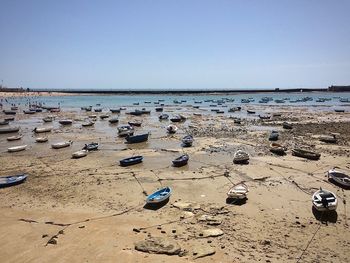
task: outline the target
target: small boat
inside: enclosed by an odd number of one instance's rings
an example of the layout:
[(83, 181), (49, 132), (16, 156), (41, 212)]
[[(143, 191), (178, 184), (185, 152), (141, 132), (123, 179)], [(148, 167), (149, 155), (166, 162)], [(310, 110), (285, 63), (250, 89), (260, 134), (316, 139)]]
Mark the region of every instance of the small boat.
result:
[(37, 127), (32, 130), (36, 133), (40, 133), (51, 132), (51, 130), (54, 128), (50, 127)]
[(146, 203), (149, 204), (153, 204), (160, 203), (168, 199), (169, 199), (170, 196), (172, 191), (170, 187), (165, 187), (159, 190), (158, 190), (150, 195), (146, 198)]
[(334, 211), (337, 209), (337, 205), (338, 203), (336, 195), (330, 191), (324, 190), (321, 187), (320, 190), (317, 191), (313, 194), (312, 199), (313, 207), (318, 211)]
[(119, 109), (110, 109), (111, 113), (120, 113), (121, 110)]
[(131, 126), (134, 126), (139, 127), (143, 124), (142, 123), (141, 121), (130, 121), (127, 123)]
[(90, 121), (82, 123), (82, 127), (89, 127), (94, 125), (95, 123), (93, 121)]
[(244, 199), (249, 191), (248, 187), (247, 185), (243, 183), (238, 183), (240, 184), (235, 185), (231, 188), (229, 190), (227, 193), (228, 198), (240, 199)]
[(52, 122), (54, 118), (55, 117), (49, 116), (45, 117), (43, 119), (44, 122)]
[(37, 112), (34, 110), (23, 110), (24, 114), (34, 114)]
[(241, 107), (233, 107), (229, 109), (228, 112), (233, 112), (242, 110), (241, 109)]
[(117, 118), (111, 118), (110, 120), (109, 118), (109, 123), (114, 124), (119, 122), (119, 119)]
[(13, 106), (12, 105), (11, 110), (15, 111), (19, 109), (18, 108), (17, 106)]
[(18, 132), (20, 128), (18, 127), (8, 127), (4, 128), (0, 128), (0, 134), (12, 133), (17, 132)]
[(50, 108), (50, 110), (49, 110), (51, 113), (60, 112), (60, 108)]
[(96, 108), (95, 107), (94, 112), (102, 112), (102, 108)]
[(5, 116), (4, 121), (9, 121), (7, 122), (11, 121), (14, 121), (15, 117), (11, 116), (12, 117), (6, 117)]
[(4, 114), (7, 115), (16, 115), (16, 111), (10, 110), (3, 110)]
[(163, 108), (161, 107), (157, 107), (155, 108), (156, 112), (163, 112)]
[(173, 134), (176, 133), (177, 129), (178, 130), (177, 126), (173, 125), (169, 125), (168, 127), (167, 125), (167, 130), (169, 134)]
[(343, 113), (346, 111), (343, 109), (335, 109), (334, 111), (338, 113)]
[(19, 184), (25, 181), (28, 175), (24, 173), (22, 174), (21, 174), (10, 176), (0, 177), (0, 188), (8, 187), (11, 186)]
[(188, 147), (192, 146), (194, 140), (192, 135), (187, 135), (183, 137), (182, 142), (184, 147)]
[(284, 121), (282, 125), (284, 129), (293, 129), (293, 128), (292, 124), (285, 122)]
[(84, 145), (83, 150), (94, 151), (94, 150), (98, 150), (99, 144), (94, 142), (87, 144), (85, 144), (85, 147)]
[(135, 135), (129, 135), (125, 138), (127, 142), (128, 143), (130, 144), (135, 143), (139, 143), (147, 141), (149, 136), (149, 133), (143, 133), (145, 134)]
[(100, 115), (100, 119), (103, 120), (110, 117), (109, 116), (108, 114), (102, 114), (104, 115)]
[(127, 114), (129, 114), (135, 116), (141, 116), (143, 114), (142, 111), (138, 110), (134, 110), (136, 111), (132, 111)]
[(284, 155), (287, 153), (285, 153), (287, 149), (286, 147), (281, 145), (282, 144), (275, 143), (271, 143), (270, 146), (270, 151), (275, 154), (280, 155)]
[(256, 112), (251, 110), (247, 110), (247, 113), (250, 114), (255, 114)]
[(188, 163), (189, 157), (187, 154), (184, 154), (172, 161), (174, 167), (180, 167), (186, 165)]
[(74, 159), (81, 158), (87, 156), (88, 152), (87, 150), (80, 150), (76, 152), (75, 151), (72, 155), (72, 158), (76, 158)]
[(169, 118), (169, 115), (164, 113), (165, 114), (161, 114), (159, 117), (159, 120), (165, 120)]
[(0, 125), (8, 125), (9, 123), (9, 121), (3, 120), (1, 122), (0, 120)]
[(340, 185), (345, 188), (349, 189), (350, 187), (350, 176), (347, 175), (343, 172), (335, 170), (335, 168), (334, 168), (328, 171), (328, 178), (332, 181)]
[(17, 152), (25, 150), (27, 147), (27, 145), (19, 145), (21, 146), (16, 146), (8, 148), (8, 152)]
[(292, 150), (292, 155), (295, 156), (304, 158), (312, 160), (317, 160), (319, 159), (321, 155), (318, 153), (310, 151), (297, 148), (296, 148)]
[(62, 125), (70, 125), (74, 122), (73, 121), (68, 119), (63, 119), (65, 120), (59, 120), (59, 123)]
[(24, 136), (22, 135), (16, 135), (18, 136), (13, 136), (7, 137), (7, 141), (12, 141), (19, 140)]
[(120, 166), (124, 166), (123, 167), (132, 165), (140, 163), (143, 161), (143, 156), (135, 156), (131, 157), (120, 160)]
[(175, 116), (171, 118), (170, 117), (170, 121), (175, 122), (181, 122), (183, 119), (179, 116)]
[(64, 148), (69, 146), (73, 143), (70, 139), (69, 141), (61, 142), (53, 144), (50, 146), (54, 149), (57, 149)]
[(89, 115), (88, 118), (92, 119), (96, 119), (97, 117), (97, 115), (93, 114), (91, 115)]
[(271, 118), (271, 116), (258, 115), (260, 116), (258, 117), (262, 120), (267, 120)]
[(35, 139), (37, 143), (43, 143), (48, 141), (48, 137), (38, 137)]
[(120, 126), (117, 128), (118, 132), (118, 136), (122, 137), (126, 136), (133, 135), (134, 131), (134, 128), (132, 126), (128, 125), (122, 125), (124, 126)]
[(279, 137), (279, 133), (276, 131), (272, 131), (269, 136), (269, 141), (277, 141)]
[(239, 150), (235, 152), (234, 156), (233, 161), (235, 164), (239, 164), (248, 163), (250, 157), (249, 156), (247, 153), (241, 150)]
[(323, 135), (319, 137), (319, 140), (326, 143), (337, 143), (337, 139), (336, 139), (335, 135)]

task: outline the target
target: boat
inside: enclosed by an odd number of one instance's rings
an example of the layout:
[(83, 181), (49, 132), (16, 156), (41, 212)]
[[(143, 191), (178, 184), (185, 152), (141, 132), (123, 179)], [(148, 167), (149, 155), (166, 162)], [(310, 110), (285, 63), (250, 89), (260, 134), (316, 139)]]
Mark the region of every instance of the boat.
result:
[(34, 140), (36, 140), (36, 142), (41, 143), (47, 142), (48, 141), (48, 137), (38, 137)]
[(237, 184), (232, 187), (231, 187), (227, 193), (228, 198), (239, 199), (245, 199), (247, 194), (249, 191), (248, 186), (242, 182), (242, 183)]
[(176, 133), (177, 129), (178, 130), (177, 126), (170, 124), (172, 125), (168, 125), (167, 127), (167, 131), (169, 134), (173, 134)]
[(9, 121), (3, 120), (1, 122), (0, 120), (0, 125), (8, 125), (9, 123)]
[(279, 133), (276, 131), (271, 131), (270, 135), (269, 136), (269, 141), (277, 141), (279, 137)]
[(192, 146), (194, 140), (192, 135), (187, 135), (183, 137), (182, 142), (184, 147), (188, 147)]
[(103, 120), (110, 117), (109, 116), (108, 114), (102, 114), (104, 115), (100, 115), (100, 119)]
[(346, 111), (343, 109), (335, 109), (334, 111), (338, 113), (343, 113)]
[(131, 126), (134, 126), (139, 127), (143, 124), (142, 123), (141, 121), (130, 121), (127, 123)]
[(11, 186), (19, 184), (24, 182), (26, 179), (28, 175), (24, 173), (22, 174), (15, 175), (11, 176), (8, 176), (0, 177), (0, 188), (8, 187)]
[(121, 110), (119, 109), (110, 109), (111, 113), (120, 113)]
[(323, 211), (321, 212), (328, 211), (335, 211), (337, 208), (338, 202), (337, 198), (335, 194), (327, 190), (323, 190), (321, 187), (320, 190), (317, 191), (313, 194), (312, 199), (313, 207), (318, 211)]
[(76, 152), (75, 151), (72, 155), (72, 158), (76, 158), (74, 159), (81, 158), (87, 156), (88, 150), (80, 150)]
[(21, 146), (16, 146), (8, 148), (8, 152), (17, 152), (25, 150), (27, 147), (27, 145), (19, 145)]
[(74, 122), (73, 121), (68, 119), (63, 119), (65, 120), (59, 120), (59, 123), (62, 125), (70, 125)]
[(328, 171), (328, 176), (329, 180), (334, 182), (340, 185), (345, 188), (349, 189), (350, 187), (350, 176), (347, 175), (343, 172), (335, 170), (335, 168), (332, 169)]
[(241, 150), (239, 150), (235, 152), (233, 160), (233, 163), (238, 164), (248, 163), (250, 157), (249, 156), (247, 153)]
[(141, 116), (143, 114), (142, 111), (138, 110), (134, 110), (136, 111), (132, 111), (127, 114), (129, 114), (135, 116)]
[(94, 150), (98, 150), (99, 144), (94, 142), (87, 144), (85, 144), (85, 147), (84, 145), (83, 150), (94, 151)]
[(50, 146), (54, 149), (57, 149), (64, 148), (69, 146), (73, 143), (70, 139), (69, 141), (66, 141), (53, 144)]
[(50, 131), (54, 128), (52, 127), (37, 127), (32, 130), (36, 133), (37, 133), (52, 132)]
[(335, 135), (323, 135), (319, 137), (319, 140), (326, 143), (337, 143), (337, 140)]
[(4, 128), (0, 128), (0, 134), (12, 133), (17, 132), (18, 132), (20, 128), (18, 127), (8, 127)]
[(170, 121), (175, 122), (181, 122), (183, 119), (179, 116), (175, 116), (171, 118), (170, 117)]
[(109, 118), (109, 123), (114, 124), (119, 122), (119, 119), (117, 118), (111, 118), (110, 120)]
[(126, 136), (133, 135), (134, 131), (134, 128), (129, 125), (122, 125), (124, 126), (120, 126), (117, 128), (118, 132), (118, 136), (122, 137)]
[(34, 110), (23, 110), (24, 114), (34, 114), (37, 112)]
[(11, 121), (14, 121), (15, 117), (11, 116), (12, 117), (6, 117), (5, 116), (4, 121), (9, 121), (7, 122)]
[(285, 129), (293, 129), (293, 128), (292, 124), (285, 122), (283, 122), (282, 127)]
[(153, 204), (160, 203), (168, 199), (169, 199), (170, 196), (172, 191), (170, 187), (165, 187), (159, 190), (158, 190), (150, 195), (146, 198), (146, 203), (149, 204)]
[(271, 118), (271, 116), (258, 115), (260, 116), (258, 117), (262, 120), (267, 120)]
[(52, 122), (54, 118), (51, 116), (46, 116), (48, 117), (44, 117), (43, 120), (45, 122)]
[(16, 111), (10, 110), (3, 110), (4, 114), (7, 115), (16, 115)]
[(143, 161), (143, 156), (135, 156), (131, 157), (120, 160), (120, 166), (124, 166), (123, 167), (132, 165), (140, 163)]
[(270, 151), (275, 154), (280, 155), (284, 155), (287, 153), (285, 153), (287, 149), (285, 146), (283, 146), (280, 144), (274, 142), (270, 144)]
[(60, 108), (57, 108), (53, 107), (55, 108), (50, 108), (50, 110), (49, 110), (51, 113), (60, 112)]
[(169, 118), (169, 115), (164, 113), (165, 114), (161, 114), (159, 117), (159, 120), (165, 120)]
[(18, 108), (17, 106), (13, 106), (12, 105), (11, 110), (15, 111), (19, 109)]
[(312, 160), (317, 160), (319, 159), (321, 155), (318, 153), (302, 149), (296, 148), (292, 150), (292, 155), (295, 156), (304, 158)]
[(189, 158), (188, 154), (184, 154), (172, 161), (174, 167), (180, 167), (186, 165), (188, 162)]
[(157, 107), (155, 108), (156, 112), (163, 112), (163, 108), (161, 107)]
[(129, 135), (125, 138), (127, 142), (128, 143), (130, 144), (135, 143), (139, 143), (147, 141), (149, 136), (149, 133), (143, 133), (145, 134), (135, 135)]
[(250, 114), (255, 114), (256, 112), (251, 110), (247, 110), (247, 113)]
[(94, 112), (102, 112), (102, 108), (96, 108), (95, 107)]
[(17, 135), (13, 136), (7, 137), (7, 141), (12, 141), (19, 140), (24, 136), (22, 135)]

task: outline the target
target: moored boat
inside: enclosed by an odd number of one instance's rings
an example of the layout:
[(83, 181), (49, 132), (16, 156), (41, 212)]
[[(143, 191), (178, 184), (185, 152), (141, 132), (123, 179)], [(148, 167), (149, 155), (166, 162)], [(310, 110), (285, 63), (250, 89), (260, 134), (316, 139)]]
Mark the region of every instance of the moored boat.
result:
[(188, 147), (192, 146), (194, 140), (192, 135), (187, 135), (183, 137), (182, 142), (182, 143), (184, 147)]
[(53, 116), (46, 116), (48, 117), (44, 117), (43, 120), (45, 122), (52, 122), (54, 118)]
[(18, 127), (7, 127), (5, 128), (0, 128), (0, 134), (12, 133), (17, 132), (21, 129)]
[(335, 168), (332, 169), (328, 171), (328, 176), (329, 180), (334, 182), (343, 187), (349, 189), (350, 187), (350, 176), (341, 171), (335, 170)]
[(25, 150), (27, 147), (27, 145), (19, 145), (21, 146), (16, 146), (8, 148), (8, 152), (17, 152)]
[(134, 156), (132, 157), (126, 158), (119, 161), (120, 162), (120, 166), (124, 166), (123, 167), (132, 165), (140, 163), (143, 161), (143, 156)]
[(189, 155), (188, 154), (184, 154), (177, 158), (172, 161), (174, 167), (180, 167), (186, 165), (187, 165), (189, 159)]
[(128, 143), (130, 144), (135, 143), (139, 143), (147, 141), (149, 136), (149, 133), (143, 133), (145, 134), (135, 135), (129, 135), (125, 138), (127, 142)]
[(275, 154), (280, 155), (284, 155), (287, 153), (285, 153), (287, 149), (285, 146), (283, 146), (280, 144), (274, 142), (270, 144), (270, 151)]
[(81, 158), (87, 156), (88, 151), (86, 150), (80, 150), (76, 152), (75, 151), (72, 155), (72, 158), (76, 158), (74, 159)]
[(74, 122), (73, 121), (69, 119), (65, 119), (63, 120), (59, 120), (59, 123), (62, 125), (70, 125)]
[(313, 207), (318, 211), (333, 211), (337, 209), (338, 201), (336, 196), (334, 193), (327, 190), (323, 190), (321, 187), (320, 190), (317, 191), (313, 194), (312, 199)]
[(245, 152), (241, 150), (239, 150), (235, 152), (233, 160), (233, 163), (237, 164), (241, 164), (248, 163), (249, 159), (250, 159), (249, 155)]
[(131, 126), (140, 127), (142, 124), (142, 122), (140, 121), (130, 121), (127, 123)]
[(293, 129), (293, 125), (287, 122), (283, 122), (282, 127), (285, 129)]
[(132, 126), (128, 125), (122, 125), (124, 126), (120, 126), (117, 128), (118, 132), (118, 136), (123, 137), (131, 135), (133, 135), (134, 131), (134, 128)]
[(165, 187), (161, 189), (156, 191), (150, 195), (146, 198), (146, 203), (149, 204), (153, 204), (160, 203), (168, 199), (171, 195), (172, 190), (171, 189), (170, 187)]
[(4, 114), (7, 115), (16, 115), (16, 111), (12, 110), (3, 110)]
[(242, 182), (242, 183), (237, 184), (230, 188), (228, 192), (227, 193), (228, 198), (240, 199), (244, 199), (249, 191), (249, 189), (247, 185)]
[(0, 123), (0, 125), (8, 125), (9, 123), (9, 121), (3, 120), (1, 120)]
[(110, 117), (109, 116), (108, 114), (102, 114), (104, 115), (100, 115), (100, 119), (103, 120)]
[(296, 148), (292, 150), (292, 155), (295, 156), (304, 158), (312, 160), (317, 160), (319, 159), (321, 155), (318, 153), (307, 150), (302, 149), (298, 148)]
[(51, 129), (52, 131), (53, 127), (35, 127), (33, 131), (36, 133), (40, 133), (51, 132)]
[(4, 176), (0, 177), (0, 188), (8, 187), (11, 186), (19, 184), (25, 181), (28, 175), (24, 173), (22, 174), (21, 174), (10, 176)]
[(90, 121), (82, 123), (82, 127), (89, 127), (94, 125), (95, 123), (93, 121)]
[(319, 137), (319, 140), (326, 143), (333, 143), (331, 144), (337, 143), (337, 139), (335, 135), (323, 135)]
[(60, 142), (52, 144), (51, 146), (53, 149), (57, 149), (64, 148), (69, 146), (73, 143), (70, 139), (69, 141)]
[(269, 141), (277, 141), (279, 137), (279, 133), (276, 131), (271, 131), (270, 135), (269, 136)]
[(84, 145), (83, 150), (94, 151), (94, 150), (98, 150), (99, 144), (94, 142), (87, 144), (85, 144), (85, 147)]
[(120, 113), (121, 110), (119, 109), (110, 109), (111, 113)]
[(167, 131), (169, 134), (173, 134), (176, 133), (177, 129), (178, 130), (177, 126), (170, 124), (172, 125), (168, 125), (167, 127)]
[(110, 122), (108, 123), (114, 124), (119, 122), (119, 119), (115, 117), (116, 118), (112, 118), (108, 120)]
[(164, 113), (165, 114), (161, 114), (159, 117), (159, 120), (165, 120), (169, 118), (169, 115)]
[(13, 136), (7, 137), (7, 141), (12, 141), (19, 140), (24, 136), (22, 135), (17, 135)]

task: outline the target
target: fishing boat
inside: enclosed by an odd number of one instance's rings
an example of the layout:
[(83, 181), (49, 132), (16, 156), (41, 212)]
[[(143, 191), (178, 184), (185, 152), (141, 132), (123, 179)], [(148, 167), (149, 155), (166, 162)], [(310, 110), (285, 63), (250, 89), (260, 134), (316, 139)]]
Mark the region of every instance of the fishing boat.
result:
[(321, 187), (320, 190), (317, 191), (313, 194), (312, 199), (313, 207), (318, 211), (335, 211), (337, 208), (338, 202), (337, 198), (335, 194), (327, 190), (323, 190)]
[(117, 118), (111, 118), (110, 120), (109, 118), (109, 123), (114, 124), (119, 122), (119, 119)]
[(89, 127), (94, 125), (95, 123), (93, 121), (90, 121), (82, 123), (82, 127)]
[(52, 131), (53, 127), (37, 127), (32, 130), (36, 133), (40, 133), (51, 132), (51, 129)]
[(31, 110), (23, 110), (24, 114), (34, 114), (37, 112), (34, 110), (29, 109)]
[(87, 144), (85, 144), (85, 147), (84, 145), (83, 150), (94, 151), (94, 150), (98, 150), (99, 144), (94, 142)]
[(24, 136), (22, 135), (15, 135), (17, 136), (13, 136), (7, 137), (7, 141), (12, 141), (19, 140)]
[(156, 112), (163, 112), (163, 108), (161, 107), (157, 107), (155, 108)]
[(24, 173), (22, 174), (15, 175), (11, 176), (8, 176), (0, 177), (0, 188), (8, 187), (11, 186), (19, 184), (24, 182), (26, 179), (28, 175)]
[(285, 129), (293, 129), (293, 125), (289, 123), (285, 122), (283, 122), (282, 127)]
[(330, 143), (337, 143), (337, 140), (335, 135), (323, 135), (319, 137), (319, 139), (321, 142)]
[(74, 122), (73, 121), (68, 119), (63, 119), (65, 120), (59, 120), (59, 123), (62, 125), (70, 125)]
[(160, 203), (168, 199), (169, 199), (170, 196), (172, 191), (170, 187), (165, 187), (159, 190), (158, 190), (150, 195), (146, 198), (146, 203), (149, 204), (153, 204)]
[(120, 166), (124, 166), (123, 167), (132, 165), (140, 163), (143, 161), (143, 156), (134, 156), (132, 157), (126, 158), (119, 161), (120, 162)]
[(140, 127), (142, 124), (142, 122), (140, 121), (130, 121), (127, 123), (131, 126)]
[(171, 118), (170, 119), (171, 122), (181, 122), (182, 120), (182, 118), (178, 115), (176, 116), (175, 116)]
[(168, 125), (167, 127), (167, 131), (169, 134), (173, 134), (176, 133), (177, 129), (178, 130), (177, 126), (170, 124), (172, 125)]
[(8, 127), (4, 128), (0, 128), (0, 134), (12, 133), (17, 132), (18, 132), (20, 128), (18, 127)]
[(304, 158), (312, 160), (317, 160), (319, 159), (321, 155), (318, 153), (307, 150), (302, 149), (298, 148), (296, 148), (292, 150), (292, 155), (295, 156)]
[(102, 114), (104, 115), (100, 115), (100, 119), (103, 120), (110, 117), (109, 116), (108, 114)]
[(120, 113), (121, 110), (119, 109), (110, 109), (111, 113)]
[(149, 133), (143, 133), (145, 134), (135, 135), (129, 135), (125, 138), (127, 142), (128, 143), (130, 144), (135, 143), (139, 143), (147, 141), (149, 136)]
[(81, 158), (87, 156), (88, 151), (86, 150), (80, 150), (76, 152), (75, 151), (72, 155), (72, 158), (76, 158), (74, 159)]
[(132, 126), (128, 125), (122, 125), (124, 126), (120, 126), (117, 128), (118, 132), (118, 136), (122, 137), (129, 136), (134, 134), (134, 128)]
[(36, 142), (41, 143), (47, 142), (48, 141), (48, 137), (36, 137), (35, 141), (36, 139)]
[(179, 167), (183, 166), (187, 164), (189, 159), (189, 155), (188, 154), (184, 154), (177, 158), (172, 161), (174, 167)]
[(284, 155), (287, 153), (285, 153), (287, 149), (285, 146), (283, 146), (280, 144), (274, 142), (270, 144), (270, 151), (275, 154), (280, 155)]
[(242, 182), (242, 183), (237, 184), (232, 187), (231, 187), (227, 193), (228, 198), (239, 199), (245, 199), (247, 194), (249, 191), (248, 186)]
[(270, 135), (269, 136), (269, 141), (277, 141), (279, 137), (279, 133), (276, 131), (271, 131)]
[(164, 113), (165, 114), (161, 114), (159, 117), (159, 120), (167, 120), (169, 117), (169, 115)]
[(344, 172), (336, 170), (334, 168), (328, 171), (328, 176), (329, 180), (334, 182), (340, 185), (345, 188), (349, 189), (350, 187), (350, 176), (349, 176)]
[(4, 114), (7, 115), (16, 115), (16, 111), (10, 110), (3, 110)]
[(1, 122), (0, 120), (0, 125), (8, 125), (9, 123), (9, 121), (3, 120)]
[(70, 139), (69, 141), (66, 141), (53, 144), (50, 146), (54, 149), (58, 149), (68, 147), (73, 143)]
[(248, 163), (250, 157), (249, 156), (247, 153), (241, 150), (239, 150), (235, 152), (233, 160), (233, 163), (237, 164), (241, 164)]
[(192, 135), (187, 135), (183, 137), (182, 142), (182, 143), (184, 147), (188, 147), (192, 146), (194, 140)]
[(8, 148), (8, 152), (17, 152), (25, 150), (27, 147), (27, 145), (19, 145), (21, 146), (16, 146)]
[(43, 119), (44, 122), (52, 122), (54, 118), (55, 117), (49, 116), (45, 117)]

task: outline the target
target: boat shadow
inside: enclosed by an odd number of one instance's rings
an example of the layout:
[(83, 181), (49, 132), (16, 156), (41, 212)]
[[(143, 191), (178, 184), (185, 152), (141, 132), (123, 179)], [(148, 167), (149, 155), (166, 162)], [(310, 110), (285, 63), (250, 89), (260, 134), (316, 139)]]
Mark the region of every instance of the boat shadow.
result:
[(341, 188), (346, 190), (350, 190), (350, 187), (345, 186), (339, 183), (331, 178), (328, 178), (328, 181), (333, 184)]
[(324, 212), (316, 210), (315, 207), (312, 206), (312, 212), (316, 220), (317, 220), (323, 223), (328, 223), (328, 222), (332, 223), (336, 223), (337, 221), (338, 215), (336, 211), (326, 211)]
[(232, 198), (228, 197), (227, 199), (226, 197), (226, 204), (233, 205), (241, 206), (245, 204), (246, 204), (246, 203), (248, 199), (247, 197), (242, 199)]
[(159, 203), (154, 203), (152, 204), (148, 203), (143, 206), (144, 209), (151, 210), (155, 211), (163, 207), (169, 202), (169, 198), (167, 198), (167, 199)]

